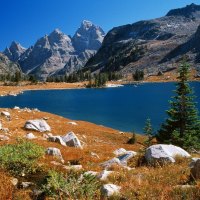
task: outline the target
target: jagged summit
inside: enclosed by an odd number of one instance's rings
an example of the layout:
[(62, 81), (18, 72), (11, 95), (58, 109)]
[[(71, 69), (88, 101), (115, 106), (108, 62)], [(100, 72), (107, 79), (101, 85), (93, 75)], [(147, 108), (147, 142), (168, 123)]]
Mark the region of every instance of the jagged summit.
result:
[(98, 26), (94, 25), (91, 21), (84, 20), (79, 28), (73, 38), (65, 34), (59, 29), (57, 28), (48, 35), (46, 35), (37, 40), (37, 42), (22, 55), (18, 61), (24, 73), (37, 75), (36, 76), (41, 79), (44, 80), (49, 76), (57, 74), (61, 74), (62, 75), (66, 73), (71, 73), (83, 67), (89, 58), (95, 54), (100, 47), (103, 40), (104, 34), (103, 30)]
[(87, 29), (89, 29), (92, 25), (93, 27), (93, 23), (91, 21), (87, 20), (83, 20), (81, 24), (81, 27)]
[(200, 16), (200, 5), (197, 5), (193, 3), (191, 4), (186, 6), (186, 7), (175, 9), (169, 11), (166, 16), (183, 16), (187, 18), (196, 18)]
[(91, 22), (87, 20), (83, 20), (80, 27), (76, 32), (72, 39), (72, 42), (77, 52), (81, 52), (87, 50), (98, 50), (100, 47), (103, 40), (105, 34), (101, 27), (95, 25)]
[(11, 47), (6, 47), (6, 48), (3, 53), (12, 61), (16, 62), (19, 58), (26, 50), (27, 49), (22, 46), (21, 45), (21, 44), (15, 41), (13, 41), (10, 46)]

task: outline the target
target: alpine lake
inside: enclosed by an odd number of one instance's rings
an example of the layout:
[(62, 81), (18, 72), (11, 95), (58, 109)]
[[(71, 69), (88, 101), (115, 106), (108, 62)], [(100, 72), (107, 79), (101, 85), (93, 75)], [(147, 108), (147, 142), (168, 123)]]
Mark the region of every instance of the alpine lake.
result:
[[(16, 96), (8, 96), (0, 97), (0, 107), (5, 108), (13, 108), (14, 106), (33, 108), (37, 108), (42, 111), (53, 113), (74, 120), (79, 120), (88, 121), (97, 124), (113, 128), (121, 131), (125, 131), (129, 132), (134, 131), (142, 134), (146, 119), (150, 118), (155, 132), (165, 120), (167, 116), (165, 111), (169, 108), (169, 101), (174, 94), (175, 87), (175, 83), (170, 82), (168, 83), (146, 83), (135, 85), (126, 85), (122, 87), (110, 88), (86, 89), (76, 89), (54, 90), (40, 90), (26, 91), (23, 93)], [(200, 82), (191, 82), (190, 84), (194, 91), (196, 105), (200, 112)]]

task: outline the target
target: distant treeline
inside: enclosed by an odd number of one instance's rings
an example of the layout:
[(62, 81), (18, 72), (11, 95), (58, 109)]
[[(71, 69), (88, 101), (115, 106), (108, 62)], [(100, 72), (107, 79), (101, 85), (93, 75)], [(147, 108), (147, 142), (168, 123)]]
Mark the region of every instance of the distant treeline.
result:
[(65, 75), (51, 76), (47, 78), (46, 82), (63, 82), (72, 83), (79, 82), (88, 81), (88, 83), (87, 87), (100, 87), (105, 85), (107, 81), (109, 81), (114, 80), (112, 81), (118, 80), (122, 78), (122, 75), (116, 72), (112, 72), (104, 73), (101, 72), (97, 74), (93, 74), (90, 72), (86, 72), (78, 71), (78, 72), (70, 74), (71, 75)]
[(3, 82), (13, 82), (17, 83), (21, 81), (29, 81), (33, 83), (36, 83), (37, 82), (37, 78), (33, 75), (26, 75), (21, 72), (21, 71), (17, 71), (13, 74), (9, 74), (11, 73), (5, 74), (1, 74), (0, 77), (0, 81)]

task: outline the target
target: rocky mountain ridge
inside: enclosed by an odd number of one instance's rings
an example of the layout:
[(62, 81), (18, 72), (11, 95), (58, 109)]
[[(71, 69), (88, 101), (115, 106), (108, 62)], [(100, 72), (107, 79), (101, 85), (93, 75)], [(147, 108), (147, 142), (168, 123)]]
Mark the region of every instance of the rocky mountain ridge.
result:
[[(85, 70), (90, 70), (94, 72), (103, 71), (119, 71), (124, 74), (133, 73), (136, 69), (143, 70), (149, 75), (156, 74), (160, 71), (164, 72), (176, 68), (181, 58), (179, 57), (168, 59), (167, 56), (174, 50), (181, 45), (188, 42), (194, 35), (200, 23), (200, 5), (191, 4), (183, 8), (172, 10), (168, 12), (166, 16), (159, 18), (150, 20), (146, 20), (114, 28), (107, 33), (101, 47), (95, 56), (90, 59), (85, 66)], [(189, 57), (189, 61), (192, 65), (196, 64), (196, 59)]]
[(75, 35), (71, 38), (71, 37), (63, 33), (58, 29), (56, 29), (51, 33), (37, 40), (35, 44), (27, 49), (25, 49), (18, 44), (18, 45), (11, 44), (10, 48), (5, 48), (4, 54), (10, 58), (13, 62), (18, 62), (23, 72), (27, 74), (34, 74), (38, 78), (44, 80), (49, 76), (60, 74), (62, 75), (69, 74), (82, 68), (90, 57), (93, 56), (100, 47), (103, 40), (105, 34), (103, 30), (98, 26), (94, 25), (92, 22), (84, 20), (81, 24), (80, 28), (76, 31)]
[(7, 58), (9, 57), (7, 57), (1, 53), (0, 54), (0, 74), (1, 76), (4, 75), (2, 76), (7, 75), (16, 75), (14, 74), (18, 71), (20, 71), (20, 70), (19, 66), (15, 63), (14, 63)]

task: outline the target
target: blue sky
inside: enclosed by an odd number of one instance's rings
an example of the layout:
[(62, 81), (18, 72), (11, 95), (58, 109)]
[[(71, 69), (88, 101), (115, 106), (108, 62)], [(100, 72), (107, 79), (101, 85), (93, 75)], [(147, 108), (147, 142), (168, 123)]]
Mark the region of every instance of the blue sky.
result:
[(34, 44), (36, 40), (46, 34), (48, 34), (56, 28), (58, 28), (66, 34), (73, 35), (78, 27), (79, 27), (82, 20), (87, 19), (100, 26), (107, 32), (107, 31), (116, 26), (132, 23), (141, 20), (159, 17), (165, 15), (170, 9), (177, 8), (193, 3), (200, 4), (198, 0), (189, 1), (191, 0), (0, 0), (0, 17), (1, 21), (0, 38), (0, 50), (3, 50), (7, 46), (9, 46), (12, 41), (20, 42), (23, 46), (28, 47)]

